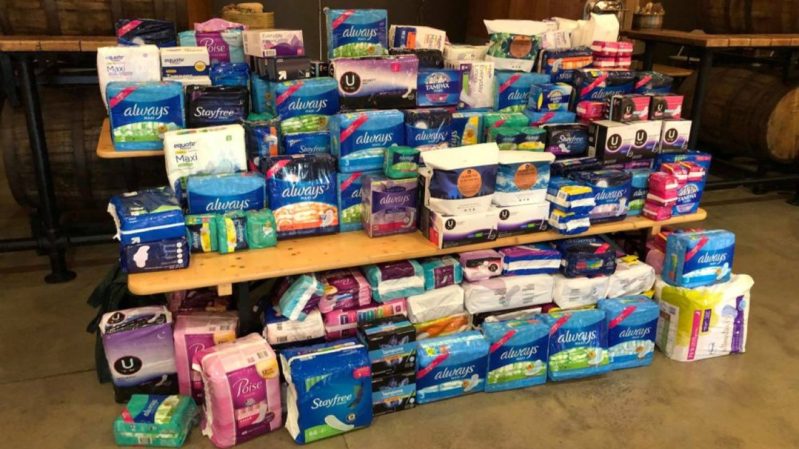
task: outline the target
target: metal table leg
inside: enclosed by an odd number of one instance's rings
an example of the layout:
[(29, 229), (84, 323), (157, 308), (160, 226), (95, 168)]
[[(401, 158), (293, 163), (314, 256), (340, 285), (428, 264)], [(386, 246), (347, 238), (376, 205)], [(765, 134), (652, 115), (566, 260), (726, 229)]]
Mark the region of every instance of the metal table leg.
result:
[(647, 71), (651, 71), (653, 66), (654, 55), (654, 51), (656, 44), (654, 41), (645, 41), (645, 50), (643, 56), (643, 70)]
[(248, 282), (234, 284), (234, 295), (239, 318), (239, 328), (242, 335), (258, 331), (260, 322), (255, 311), (255, 301), (250, 293), (250, 286)]
[(690, 149), (696, 149), (699, 136), (703, 103), (704, 99), (707, 80), (711, 70), (713, 62), (713, 51), (708, 48), (703, 48), (700, 57), (700, 64), (697, 76), (697, 81), (693, 95), (691, 111), (691, 121), (692, 119), (691, 133), (688, 145)]
[(61, 232), (53, 185), (51, 181), (51, 172), (42, 116), (33, 64), (31, 55), (19, 54), (14, 57), (18, 62), (21, 85), (20, 86), (22, 102), (25, 112), (28, 134), (35, 170), (39, 202), (39, 214), (42, 220), (44, 229), (44, 237), (48, 242), (47, 254), (50, 258), (51, 272), (45, 278), (46, 283), (58, 283), (70, 281), (75, 278), (76, 274), (67, 268), (65, 253), (67, 241)]

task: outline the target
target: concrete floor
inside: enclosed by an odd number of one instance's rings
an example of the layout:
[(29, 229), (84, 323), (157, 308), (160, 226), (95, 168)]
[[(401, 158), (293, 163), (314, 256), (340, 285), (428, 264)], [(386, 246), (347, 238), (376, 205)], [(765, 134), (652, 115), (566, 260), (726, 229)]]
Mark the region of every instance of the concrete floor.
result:
[[(793, 343), (799, 340), (799, 304), (796, 300), (799, 248), (799, 208), (786, 205), (784, 197), (774, 194), (756, 197), (741, 189), (707, 194), (705, 204), (710, 216), (704, 227), (729, 229), (737, 234), (736, 271), (752, 275), (755, 280), (746, 354), (686, 364), (670, 361), (658, 353), (652, 367), (611, 373), (605, 376), (502, 393), (480, 394), (422, 406), (406, 412), (376, 418), (372, 427), (313, 444), (314, 448), (477, 448), (556, 447), (561, 448), (610, 447), (780, 448), (799, 447), (799, 351)], [(113, 245), (78, 248), (68, 257), (78, 279), (64, 285), (46, 285), (41, 281), (46, 272), (46, 259), (30, 253), (0, 254), (0, 316), (4, 317), (0, 332), (0, 431), (6, 448), (63, 448), (88, 449), (114, 447), (110, 424), (122, 408), (114, 402), (111, 386), (97, 384), (93, 368), (93, 337), (83, 330), (94, 314), (84, 301), (114, 261), (116, 251)], [(3, 201), (3, 237), (25, 236), (25, 214)], [(295, 446), (285, 429), (240, 446), (287, 448)], [(186, 446), (192, 448), (212, 448), (210, 442), (195, 429)]]

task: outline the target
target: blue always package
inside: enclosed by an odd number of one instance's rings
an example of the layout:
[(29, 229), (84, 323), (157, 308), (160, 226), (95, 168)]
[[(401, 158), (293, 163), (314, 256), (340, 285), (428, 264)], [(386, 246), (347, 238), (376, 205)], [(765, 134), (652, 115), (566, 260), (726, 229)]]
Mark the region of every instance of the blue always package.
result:
[(118, 19), (115, 24), (117, 40), (118, 44), (124, 46), (152, 44), (160, 48), (169, 47), (175, 47), (177, 44), (177, 36), (174, 22), (152, 19)]
[(499, 206), (510, 206), (526, 204), (539, 203), (546, 201), (546, 193), (550, 178), (550, 164), (556, 159), (553, 154), (544, 152), (524, 151), (500, 151), (496, 183), (496, 189), (493, 199), (493, 203)]
[(575, 112), (565, 111), (544, 111), (540, 112), (536, 111), (525, 110), (524, 113), (530, 122), (530, 126), (541, 126), (547, 124), (558, 124), (573, 123), (577, 121)]
[(535, 84), (549, 83), (551, 77), (547, 74), (506, 71), (496, 71), (494, 78), (495, 87), (494, 102), (494, 110), (498, 112), (523, 112), (527, 107), (531, 87)]
[(573, 89), (571, 85), (563, 83), (545, 83), (543, 84), (534, 84), (530, 89), (528, 104), (528, 109), (536, 111), (568, 111), (571, 100)]
[(655, 338), (659, 314), (659, 307), (657, 303), (643, 295), (639, 295), (599, 300), (597, 307), (605, 312), (608, 331), (608, 346), (610, 365), (611, 370), (630, 368), (644, 366), (651, 364), (654, 357)]
[(282, 370), (288, 384), (286, 401), (288, 412), (285, 425), (295, 442), (303, 444), (308, 443), (370, 425), (372, 421), (372, 378), (370, 372), (370, 360), (365, 346), (354, 339), (344, 339), (336, 342), (283, 350), (280, 355)]
[(328, 59), (345, 57), (380, 56), (387, 54), (388, 49), (387, 40), (387, 11), (382, 9), (351, 9), (343, 10), (324, 8), (326, 22)]
[(404, 114), (397, 110), (388, 110), (384, 111), (367, 111), (338, 114), (331, 119), (330, 125), (332, 153), (338, 158), (338, 167), (340, 172), (349, 173), (359, 171), (382, 170), (383, 166), (385, 149), (392, 145), (405, 145)]
[(279, 239), (295, 236), (336, 233), (339, 227), (339, 216), (337, 196), (337, 180), (334, 160), (330, 155), (322, 154), (305, 155), (279, 156), (272, 159), (272, 164), (266, 173), (269, 203), (275, 217)]
[(415, 260), (402, 261), (368, 265), (361, 268), (371, 287), (373, 299), (378, 302), (386, 302), (395, 299), (422, 294), (425, 290), (425, 281), (423, 267)]
[(234, 86), (205, 86), (191, 85), (186, 88), (187, 96), (187, 115), (189, 128), (196, 128), (239, 123), (247, 118), (249, 111), (249, 94), (246, 87)]
[(113, 196), (108, 205), (107, 211), (114, 219), (117, 229), (117, 237), (123, 245), (177, 238), (185, 235), (184, 216), (177, 199), (168, 186), (150, 189)]
[(561, 255), (559, 251), (554, 248), (549, 244), (543, 243), (538, 244), (524, 245), (503, 248), (498, 251), (503, 255), (503, 275), (518, 275), (549, 274), (557, 273), (561, 263)]
[(364, 229), (361, 219), (363, 211), (362, 204), (362, 175), (381, 175), (382, 171), (372, 171), (370, 172), (338, 173), (337, 177), (338, 189), (339, 227), (341, 232), (346, 232)]
[[(284, 120), (307, 116), (329, 116), (339, 112), (339, 100), (337, 83), (334, 79), (325, 77), (302, 80), (288, 81), (274, 84), (274, 113)], [(292, 121), (297, 122), (302, 119), (295, 119)]]
[(189, 214), (213, 213), (220, 213), (233, 210), (240, 210), (261, 209), (265, 207), (265, 180), (263, 175), (251, 173), (239, 173), (235, 174), (198, 176), (189, 177), (187, 181), (187, 193)]
[(483, 112), (475, 111), (460, 111), (452, 113), (450, 125), (451, 132), (450, 137), (450, 147), (456, 147), (476, 144), (480, 143), (483, 135)]
[(463, 76), (461, 71), (457, 69), (420, 69), (417, 76), (417, 106), (421, 107), (440, 106), (457, 106), (462, 88), (462, 82)]
[(330, 154), (330, 132), (326, 130), (324, 131), (319, 131), (303, 132), (287, 134), (283, 137), (283, 154), (291, 155), (294, 154), (319, 154), (321, 153)]
[(623, 220), (626, 216), (631, 192), (631, 174), (620, 170), (596, 170), (588, 172), (578, 172), (573, 174), (574, 178), (580, 182), (591, 187), (594, 193), (594, 199), (596, 204), (589, 214), (592, 223)]
[(212, 64), (221, 62), (244, 63), (245, 61), (241, 29), (228, 29), (221, 31), (212, 31), (204, 32), (191, 30), (178, 33), (179, 46), (184, 47), (204, 46), (208, 49), (210, 60)]
[(482, 326), (483, 332), (489, 344), (488, 368), (485, 392), (501, 391), (538, 385), (545, 383), (547, 376), (547, 358), (549, 346), (549, 334), (550, 326), (539, 319), (529, 319), (494, 322), (485, 322)]
[(124, 245), (120, 245), (120, 264), (123, 272), (132, 273), (180, 269), (188, 267), (190, 250), (184, 229), (182, 237), (149, 242)]
[(636, 216), (641, 214), (648, 191), (648, 183), (649, 175), (653, 172), (649, 169), (642, 168), (644, 169), (635, 169), (627, 170), (631, 176), (631, 192), (628, 211), (628, 216)]
[(656, 72), (640, 71), (635, 73), (635, 80), (634, 93), (639, 94), (667, 94), (671, 92), (672, 86), (674, 81), (673, 77)]
[(670, 234), (667, 239), (665, 259), (662, 274), (664, 280), (670, 284), (682, 287), (700, 287), (728, 281), (731, 277), (735, 245), (735, 235), (731, 232), (723, 230), (702, 231)]
[(247, 158), (247, 166), (249, 171), (265, 173), (267, 169), (270, 158), (278, 155), (279, 147), (278, 128), (279, 124), (279, 120), (247, 120), (242, 123), (245, 133), (245, 142)]
[(605, 312), (601, 310), (579, 310), (566, 312), (552, 312), (542, 317), (550, 327), (548, 374), (550, 380), (555, 381), (586, 377), (605, 373), (610, 370), (608, 349), (607, 328), (605, 320)]
[(167, 131), (185, 128), (184, 97), (182, 84), (165, 80), (164, 82), (112, 82), (107, 84), (106, 93), (109, 111), (111, 136), (115, 150), (157, 150), (163, 148), (163, 134)]
[(477, 331), (468, 331), (448, 336), (422, 340), (418, 342), (417, 355), (417, 402), (421, 404), (455, 397), (465, 394), (484, 391), (486, 378), (489, 344), (483, 336)]
[(436, 289), (455, 284), (460, 284), (463, 280), (463, 271), (460, 262), (454, 257), (448, 255), (441, 257), (433, 257), (420, 260), (424, 273), (425, 281), (425, 289), (428, 290)]
[(235, 86), (249, 88), (249, 82), (250, 78), (249, 66), (245, 63), (217, 63), (210, 66), (209, 76), (213, 86)]
[(423, 151), (445, 148), (449, 147), (451, 114), (448, 110), (441, 108), (428, 108), (424, 109), (404, 110), (405, 120), (405, 142), (407, 146)]
[(634, 73), (629, 71), (608, 71), (593, 69), (581, 69), (576, 72), (574, 78), (574, 83), (576, 94), (576, 101), (590, 100), (593, 101), (605, 101), (605, 98), (617, 94), (628, 94), (633, 92), (635, 77)]

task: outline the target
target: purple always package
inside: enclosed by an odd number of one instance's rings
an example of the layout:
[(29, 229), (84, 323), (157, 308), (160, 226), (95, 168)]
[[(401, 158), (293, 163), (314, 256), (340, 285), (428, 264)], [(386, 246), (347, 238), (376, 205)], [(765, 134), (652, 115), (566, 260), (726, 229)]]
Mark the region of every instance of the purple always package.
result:
[(595, 205), (588, 215), (592, 224), (603, 222), (622, 220), (626, 217), (632, 189), (630, 173), (619, 170), (594, 170), (596, 171), (574, 173), (572, 177), (582, 183), (591, 187), (594, 193)]
[(362, 201), (363, 207), (362, 218), (364, 229), (369, 236), (373, 237), (411, 232), (416, 231), (418, 212), (417, 208), (418, 188), (418, 183), (415, 178), (407, 179), (391, 179), (378, 175), (363, 175), (362, 180)]
[(374, 109), (412, 108), (416, 106), (417, 81), (419, 62), (417, 57), (413, 55), (399, 55), (379, 58), (337, 58), (332, 63), (333, 75), (337, 82), (340, 99), (341, 110)]
[[(357, 307), (370, 305), (371, 301), (371, 289), (369, 283), (360, 271), (354, 268), (348, 268), (346, 269), (335, 270), (322, 273), (318, 277), (324, 288), (324, 294), (318, 300), (318, 308), (322, 313), (326, 313), (339, 309), (351, 309)], [(308, 302), (315, 302), (313, 298)]]
[(628, 94), (633, 92), (635, 79), (635, 73), (628, 71), (609, 71), (593, 69), (582, 69), (575, 72), (574, 83), (577, 98), (576, 101), (590, 100), (593, 101), (604, 101), (606, 97), (616, 94)]
[(473, 282), (488, 279), (502, 274), (503, 258), (502, 254), (492, 249), (487, 249), (461, 253), (459, 259), (463, 269), (463, 274), (467, 281)]

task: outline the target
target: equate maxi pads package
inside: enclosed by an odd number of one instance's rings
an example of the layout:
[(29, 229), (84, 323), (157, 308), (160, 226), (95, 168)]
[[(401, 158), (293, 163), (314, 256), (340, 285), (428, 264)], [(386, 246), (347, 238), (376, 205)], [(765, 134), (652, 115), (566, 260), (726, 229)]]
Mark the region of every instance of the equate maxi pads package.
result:
[(673, 233), (668, 236), (663, 271), (663, 280), (673, 285), (684, 287), (699, 287), (727, 281), (731, 278), (735, 244), (735, 235), (729, 231), (721, 230), (704, 231), (679, 233)]
[(318, 310), (314, 310), (307, 314), (304, 320), (291, 320), (278, 314), (273, 307), (267, 307), (264, 313), (264, 325), (263, 336), (272, 347), (276, 349), (294, 344), (303, 344), (310, 342), (321, 341), (325, 334), (323, 321), (321, 312)]
[(108, 84), (113, 81), (136, 82), (159, 82), (161, 77), (159, 48), (154, 45), (99, 47), (97, 51), (97, 64), (98, 80), (103, 103), (107, 105), (106, 89)]
[(470, 315), (464, 312), (437, 319), (413, 324), (417, 332), (417, 340), (420, 340), (456, 334), (463, 332), (471, 328)]
[(610, 370), (608, 347), (607, 326), (605, 319), (605, 312), (601, 310), (581, 310), (571, 311), (552, 312), (541, 316), (550, 327), (548, 374), (548, 378), (553, 381), (557, 381), (584, 377), (606, 373)]
[(193, 397), (196, 402), (202, 403), (204, 395), (201, 376), (196, 372), (192, 372), (191, 365), (194, 355), (202, 350), (223, 343), (235, 341), (238, 322), (238, 317), (231, 313), (216, 313), (196, 312), (189, 314), (181, 314), (176, 317), (174, 332), (175, 357), (179, 386), (179, 390), (182, 395)]
[(205, 418), (202, 423), (202, 433), (208, 437), (214, 445), (220, 448), (227, 448), (280, 428), (282, 423), (282, 414), (280, 396), (279, 368), (275, 353), (269, 345), (260, 335), (254, 333), (229, 343), (224, 343), (201, 351), (195, 358), (201, 369), (205, 392)]
[(234, 173), (236, 174), (190, 176), (186, 183), (186, 191), (189, 213), (193, 214), (212, 213), (221, 213), (233, 210), (263, 209), (266, 205), (266, 183), (263, 175), (256, 173)]
[(270, 206), (273, 211), (276, 220), (279, 239), (297, 236), (336, 233), (339, 228), (339, 218), (335, 161), (329, 154), (314, 154), (312, 155), (303, 155), (281, 156), (272, 158), (272, 164), (266, 174)]
[(420, 323), (464, 312), (464, 293), (463, 288), (459, 285), (451, 285), (446, 287), (430, 290), (418, 295), (408, 296), (407, 300), (408, 314), (409, 320), (414, 323)]
[(163, 137), (165, 132), (186, 127), (185, 118), (183, 88), (180, 83), (166, 81), (164, 82), (112, 82), (107, 85), (108, 106), (112, 141), (116, 150), (148, 150), (161, 149), (163, 145)]
[(209, 75), (210, 62), (207, 47), (179, 47), (161, 48), (160, 51), (162, 79), (177, 81), (187, 85), (198, 81), (203, 82)]
[(651, 364), (654, 357), (655, 336), (658, 322), (659, 310), (658, 304), (645, 296), (627, 296), (616, 298), (599, 300), (598, 309), (605, 312), (608, 331), (608, 347), (611, 370), (630, 368), (644, 366)]
[(383, 172), (377, 171), (367, 172), (358, 171), (350, 173), (337, 173), (338, 191), (339, 227), (341, 232), (354, 231), (363, 229), (362, 218), (362, 184), (363, 176), (367, 174), (372, 174), (379, 175)]
[(552, 294), (553, 301), (562, 309), (568, 309), (592, 305), (597, 303), (597, 301), (604, 298), (608, 289), (609, 277), (605, 276), (568, 278), (559, 273), (553, 276), (554, 284)]
[(380, 9), (334, 9), (324, 8), (326, 22), (328, 59), (347, 57), (374, 56), (379, 56), (387, 54), (387, 11)]
[(494, 142), (469, 146), (428, 151), (424, 156), (425, 167), (419, 170), (424, 179), (425, 188), (424, 197), (424, 205), (429, 207), (432, 211), (447, 215), (471, 214), (489, 211), (495, 189), (499, 155), (498, 147)]
[(616, 261), (616, 270), (609, 278), (608, 290), (606, 294), (607, 298), (615, 298), (624, 296), (641, 294), (651, 289), (656, 279), (655, 269), (651, 266), (638, 260), (636, 256), (626, 256)]
[(324, 314), (325, 332), (326, 339), (330, 341), (356, 335), (357, 325), (368, 323), (381, 318), (399, 315), (407, 316), (406, 299), (400, 298), (380, 303), (374, 303), (354, 309), (337, 309)]
[(691, 361), (745, 352), (750, 301), (750, 291), (754, 282), (749, 275), (733, 275), (729, 281), (704, 287), (689, 288), (672, 286), (659, 279), (656, 283), (656, 297), (660, 306), (656, 344), (666, 356), (676, 361)]
[(99, 324), (100, 334), (114, 385), (116, 402), (125, 402), (133, 393), (172, 394), (177, 392), (177, 381), (172, 330), (172, 315), (164, 306), (149, 306), (115, 311), (104, 314)]
[(178, 238), (185, 235), (184, 215), (175, 196), (167, 186), (133, 192), (130, 192), (112, 196), (109, 202), (107, 210), (114, 220), (117, 230), (115, 237), (124, 245)]
[(489, 349), (489, 345), (485, 338), (477, 331), (469, 331), (454, 335), (423, 340), (418, 343), (416, 384), (417, 388), (417, 402), (421, 404), (455, 397), (466, 394), (484, 391), (486, 378), (487, 357)]
[(425, 280), (422, 266), (415, 260), (391, 262), (369, 265), (362, 267), (363, 271), (371, 286), (373, 299), (378, 302), (385, 302), (391, 300), (420, 294), (425, 291)]
[(532, 86), (536, 84), (547, 83), (550, 81), (549, 75), (536, 73), (505, 71), (498, 70), (495, 74), (494, 79), (495, 89), (494, 110), (498, 112), (523, 112), (527, 107), (530, 90)]
[(482, 329), (489, 346), (488, 367), (485, 390), (487, 392), (501, 391), (538, 385), (545, 383), (547, 375), (547, 358), (549, 346), (549, 325), (539, 319), (528, 319), (484, 323)]
[(280, 354), (282, 370), (288, 384), (286, 401), (288, 412), (285, 425), (295, 442), (303, 444), (308, 443), (370, 425), (372, 421), (372, 378), (370, 370), (370, 362), (366, 347), (354, 339), (345, 339), (337, 342), (285, 350)]
[(332, 117), (330, 124), (332, 154), (338, 158), (338, 167), (340, 172), (347, 173), (371, 170), (382, 170), (384, 161), (384, 155), (386, 148), (395, 145), (405, 145), (404, 114), (396, 109), (386, 111), (365, 111), (350, 113), (343, 113)]
[(244, 129), (241, 125), (235, 124), (187, 130), (178, 130), (165, 133), (164, 138), (164, 148), (166, 169), (171, 188), (176, 191), (185, 191), (185, 184), (181, 187), (181, 183), (186, 182), (184, 178), (193, 175), (225, 174), (246, 171), (247, 167), (246, 153), (244, 137)]
[(361, 58), (340, 58), (332, 61), (333, 76), (338, 84), (338, 91), (342, 110), (407, 108), (416, 107), (417, 80), (419, 61), (415, 55), (396, 55), (396, 56)]
[(550, 153), (525, 151), (500, 151), (496, 182), (496, 189), (493, 199), (493, 203), (499, 206), (511, 206), (545, 202), (550, 175), (549, 165), (555, 160), (555, 156)]
[(459, 260), (463, 268), (464, 276), (468, 282), (474, 282), (491, 278), (502, 274), (502, 264), (503, 266), (502, 254), (492, 249), (466, 252), (459, 254)]
[(463, 270), (460, 262), (453, 256), (448, 255), (440, 257), (432, 257), (418, 260), (424, 270), (425, 282), (425, 289), (428, 290), (436, 289), (455, 284), (460, 284), (463, 280)]
[(540, 35), (549, 29), (544, 22), (525, 20), (484, 20), (485, 26), (490, 39), (490, 43), (485, 60), (494, 62), (497, 69), (530, 72), (533, 67), (535, 59), (540, 49), (541, 44)]
[(368, 306), (371, 302), (371, 289), (368, 282), (358, 269), (352, 268), (334, 270), (325, 272), (318, 274), (318, 279), (323, 283), (324, 293), (318, 303), (319, 310), (324, 313), (339, 309), (350, 309), (361, 306)]
[(181, 447), (197, 420), (198, 408), (189, 397), (177, 395), (159, 395), (133, 394), (120, 415), (114, 421), (113, 430), (115, 443), (120, 446), (135, 446), (142, 445), (162, 447)]
[(553, 276), (541, 274), (539, 275), (503, 276), (475, 282), (463, 283), (465, 307), (470, 314), (504, 310), (527, 306), (537, 305), (552, 302)]
[(503, 257), (503, 274), (506, 276), (538, 274), (552, 274), (557, 273), (561, 263), (561, 253), (548, 243), (540, 243), (538, 244), (522, 245), (503, 248), (498, 251)]
[(550, 203), (546, 201), (539, 203), (527, 204), (514, 206), (500, 207), (494, 206), (493, 210), (498, 218), (497, 224), (498, 238), (520, 235), (548, 230), (548, 221), (550, 209)]

